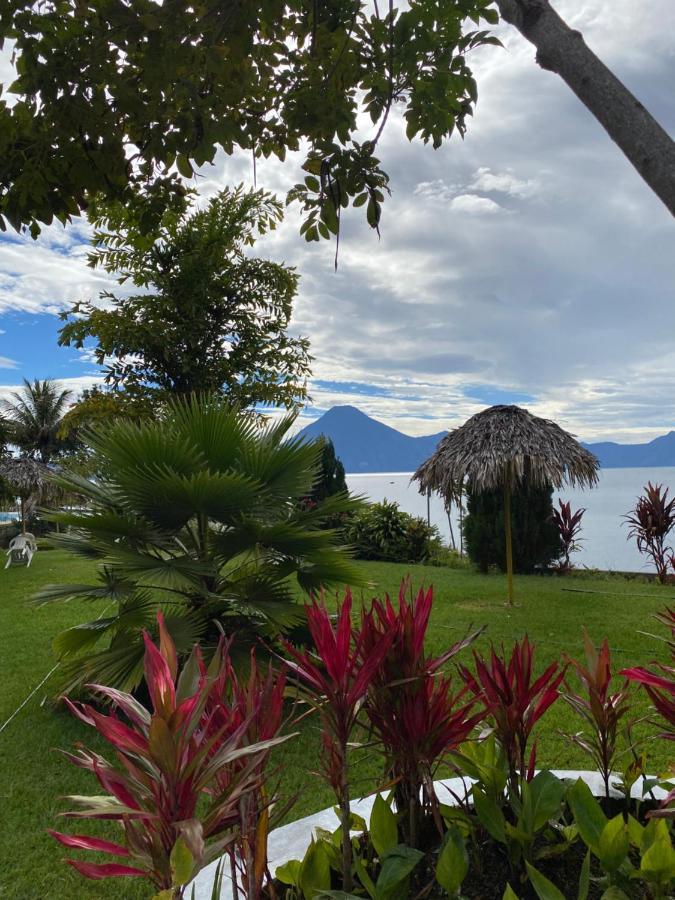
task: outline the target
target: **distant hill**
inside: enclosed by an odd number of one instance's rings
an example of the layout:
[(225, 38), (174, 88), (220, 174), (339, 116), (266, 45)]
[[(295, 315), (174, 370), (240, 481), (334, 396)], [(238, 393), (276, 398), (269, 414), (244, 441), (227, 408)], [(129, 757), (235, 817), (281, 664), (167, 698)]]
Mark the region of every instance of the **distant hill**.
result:
[[(312, 438), (324, 435), (330, 438), (348, 473), (411, 472), (433, 453), (441, 439), (447, 432), (440, 432), (429, 436), (415, 437), (400, 432), (372, 418), (353, 406), (335, 406), (302, 430), (301, 435)], [(632, 467), (662, 467), (675, 466), (675, 430), (644, 444), (627, 445), (610, 442), (583, 444), (599, 458), (601, 466), (607, 468)]]
[(348, 473), (371, 472), (410, 472), (433, 453), (438, 443), (446, 432), (420, 437), (413, 437), (402, 433), (374, 419), (352, 406), (338, 406), (332, 408), (317, 420), (311, 423), (302, 430), (301, 435), (312, 438), (324, 435), (332, 440), (337, 454), (342, 461)]
[(660, 467), (675, 466), (675, 431), (671, 431), (667, 434), (656, 438), (646, 444), (620, 444), (612, 442), (603, 442), (592, 444), (585, 444), (598, 458), (602, 467), (607, 468)]

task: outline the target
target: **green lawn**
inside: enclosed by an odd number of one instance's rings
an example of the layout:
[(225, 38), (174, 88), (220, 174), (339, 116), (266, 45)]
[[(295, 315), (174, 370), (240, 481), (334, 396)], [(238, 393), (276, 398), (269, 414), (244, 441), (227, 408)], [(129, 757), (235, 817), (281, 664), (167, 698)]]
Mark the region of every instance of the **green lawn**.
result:
[[(362, 563), (373, 586), (364, 595), (397, 591), (401, 578), (410, 573), (414, 584), (434, 584), (436, 601), (430, 631), (433, 648), (438, 650), (464, 633), (469, 624), (490, 626), (480, 645), (487, 646), (488, 639), (506, 643), (527, 632), (537, 644), (540, 665), (567, 652), (580, 653), (582, 624), (597, 640), (607, 634), (621, 666), (646, 662), (659, 652), (659, 643), (638, 633), (639, 629), (654, 631), (657, 627), (649, 615), (675, 599), (675, 591), (650, 583), (598, 577), (550, 578), (533, 576), (515, 579), (519, 606), (511, 610), (504, 606), (504, 578), (465, 571), (389, 564)], [(92, 898), (143, 898), (152, 894), (133, 879), (88, 883), (61, 864), (64, 851), (45, 834), (45, 828), (57, 826), (64, 793), (98, 793), (96, 783), (52, 750), (81, 739), (96, 747), (95, 736), (50, 703), (54, 681), (47, 683), (0, 735), (0, 897), (16, 900), (70, 900)], [(53, 665), (51, 640), (61, 629), (92, 618), (92, 605), (66, 604), (35, 609), (25, 603), (38, 586), (47, 582), (90, 580), (91, 564), (55, 551), (39, 552), (30, 569), (14, 568), (0, 572), (0, 726)], [(317, 766), (318, 750), (315, 726), (306, 721), (302, 734), (278, 752), (283, 792), (303, 792), (293, 811), (294, 818), (330, 804), (331, 797), (322, 784), (306, 773)], [(555, 767), (587, 767), (583, 758), (558, 733), (579, 729), (568, 708), (560, 701), (543, 721), (539, 739), (539, 763)], [(378, 771), (377, 759), (355, 759), (354, 785), (369, 790)], [(655, 770), (667, 763), (664, 742), (651, 742), (648, 752)]]

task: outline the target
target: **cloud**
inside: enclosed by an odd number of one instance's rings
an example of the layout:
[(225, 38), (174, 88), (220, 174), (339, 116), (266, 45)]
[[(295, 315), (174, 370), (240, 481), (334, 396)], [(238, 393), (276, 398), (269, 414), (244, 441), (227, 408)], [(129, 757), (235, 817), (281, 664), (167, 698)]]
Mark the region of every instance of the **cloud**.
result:
[(12, 369), (16, 368), (18, 364), (16, 361), (4, 356), (0, 356), (0, 368), (8, 369)]
[[(292, 328), (310, 337), (314, 356), (313, 410), (355, 401), (365, 412), (411, 433), (431, 433), (458, 424), (496, 396), (525, 397), (531, 411), (553, 418), (585, 439), (646, 440), (673, 427), (675, 304), (671, 303), (675, 270), (672, 218), (601, 128), (559, 78), (535, 65), (535, 49), (508, 25), (497, 30), (505, 49), (486, 47), (472, 54), (480, 98), (464, 141), (454, 138), (439, 151), (405, 140), (405, 125), (395, 111), (377, 152), (391, 177), (392, 196), (384, 204), (380, 238), (364, 224), (362, 210), (345, 211), (338, 273), (333, 272), (334, 245), (305, 243), (298, 235), (299, 213), (291, 206), (284, 225), (258, 243), (255, 253), (296, 266), (302, 278)], [(671, 0), (653, 0), (648, 15), (632, 0), (558, 0), (556, 8), (669, 130), (675, 132), (675, 105), (671, 91), (674, 54), (675, 6)], [(0, 310), (59, 311), (74, 300), (95, 298), (112, 280), (86, 267), (86, 223), (47, 230), (37, 243), (25, 238), (0, 239)], [(228, 184), (253, 183), (250, 156), (240, 153), (204, 168), (195, 182), (205, 198)], [(258, 186), (282, 193), (297, 180), (298, 154), (290, 154), (286, 164), (264, 159), (257, 167)], [(74, 361), (71, 375), (82, 370)]]
[(503, 209), (499, 204), (489, 198), (481, 197), (475, 194), (460, 194), (452, 199), (450, 203), (450, 210), (472, 214), (486, 214), (491, 215), (501, 212)]
[(537, 179), (525, 179), (519, 178), (511, 171), (493, 172), (487, 167), (481, 167), (475, 173), (469, 189), (476, 191), (503, 193), (516, 198), (528, 198), (535, 195), (541, 188)]

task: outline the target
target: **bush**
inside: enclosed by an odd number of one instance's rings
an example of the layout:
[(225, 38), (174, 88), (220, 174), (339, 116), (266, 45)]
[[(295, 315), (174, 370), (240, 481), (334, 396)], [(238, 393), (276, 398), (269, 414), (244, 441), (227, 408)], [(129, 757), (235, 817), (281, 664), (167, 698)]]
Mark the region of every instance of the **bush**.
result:
[(364, 559), (416, 563), (428, 560), (432, 555), (437, 544), (441, 544), (439, 532), (435, 526), (430, 526), (421, 518), (413, 516), (399, 509), (398, 503), (385, 500), (380, 503), (369, 504), (354, 516), (344, 529), (346, 540), (354, 547), (357, 558)]
[[(512, 492), (511, 504), (513, 561), (514, 572), (529, 573), (539, 567), (547, 567), (561, 556), (562, 548), (559, 533), (553, 521), (552, 488), (535, 486), (525, 482)], [(467, 512), (463, 526), (467, 551), (471, 560), (483, 573), (491, 566), (497, 566), (502, 572), (506, 570), (504, 523), (504, 502), (503, 489), (499, 489), (479, 493), (467, 489)]]
[(46, 585), (37, 596), (40, 603), (102, 597), (116, 607), (105, 618), (77, 626), (56, 637), (55, 644), (69, 688), (93, 681), (133, 690), (142, 679), (143, 629), (151, 626), (160, 607), (167, 605), (167, 621), (180, 653), (188, 652), (195, 642), (212, 649), (222, 628), (229, 635), (236, 633), (238, 652), (262, 634), (269, 640), (305, 621), (297, 594), (360, 578), (335, 532), (325, 529), (325, 520), (358, 505), (343, 494), (333, 495), (311, 509), (301, 509), (299, 501), (315, 483), (321, 447), (286, 436), (294, 416), (262, 429), (252, 417), (231, 409), (217, 398), (168, 403), (161, 419), (138, 424), (120, 419), (98, 427), (88, 436), (97, 470), (104, 474), (95, 480), (63, 470), (57, 483), (87, 499), (87, 508), (50, 514), (63, 531), (51, 536), (54, 544), (97, 561), (98, 582), (88, 585)]

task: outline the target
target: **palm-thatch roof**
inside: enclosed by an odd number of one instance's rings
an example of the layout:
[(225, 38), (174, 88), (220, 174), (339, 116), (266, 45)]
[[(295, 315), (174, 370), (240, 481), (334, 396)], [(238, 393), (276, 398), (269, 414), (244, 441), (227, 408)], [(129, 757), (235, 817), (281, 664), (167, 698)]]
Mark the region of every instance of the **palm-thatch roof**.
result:
[(534, 484), (561, 487), (563, 483), (590, 487), (597, 483), (599, 462), (595, 456), (583, 447), (576, 439), (553, 422), (533, 415), (525, 409), (514, 405), (496, 405), (473, 416), (462, 426), (452, 431), (441, 440), (434, 454), (418, 468), (412, 478), (419, 483), (420, 492), (435, 491), (450, 499), (457, 496), (460, 486), (466, 481), (477, 491), (494, 489), (508, 482), (512, 488), (521, 482), (525, 473)]
[(6, 481), (12, 490), (16, 491), (17, 495), (25, 497), (31, 494), (41, 494), (49, 483), (52, 473), (49, 467), (42, 463), (27, 457), (8, 457), (0, 459), (0, 478)]

